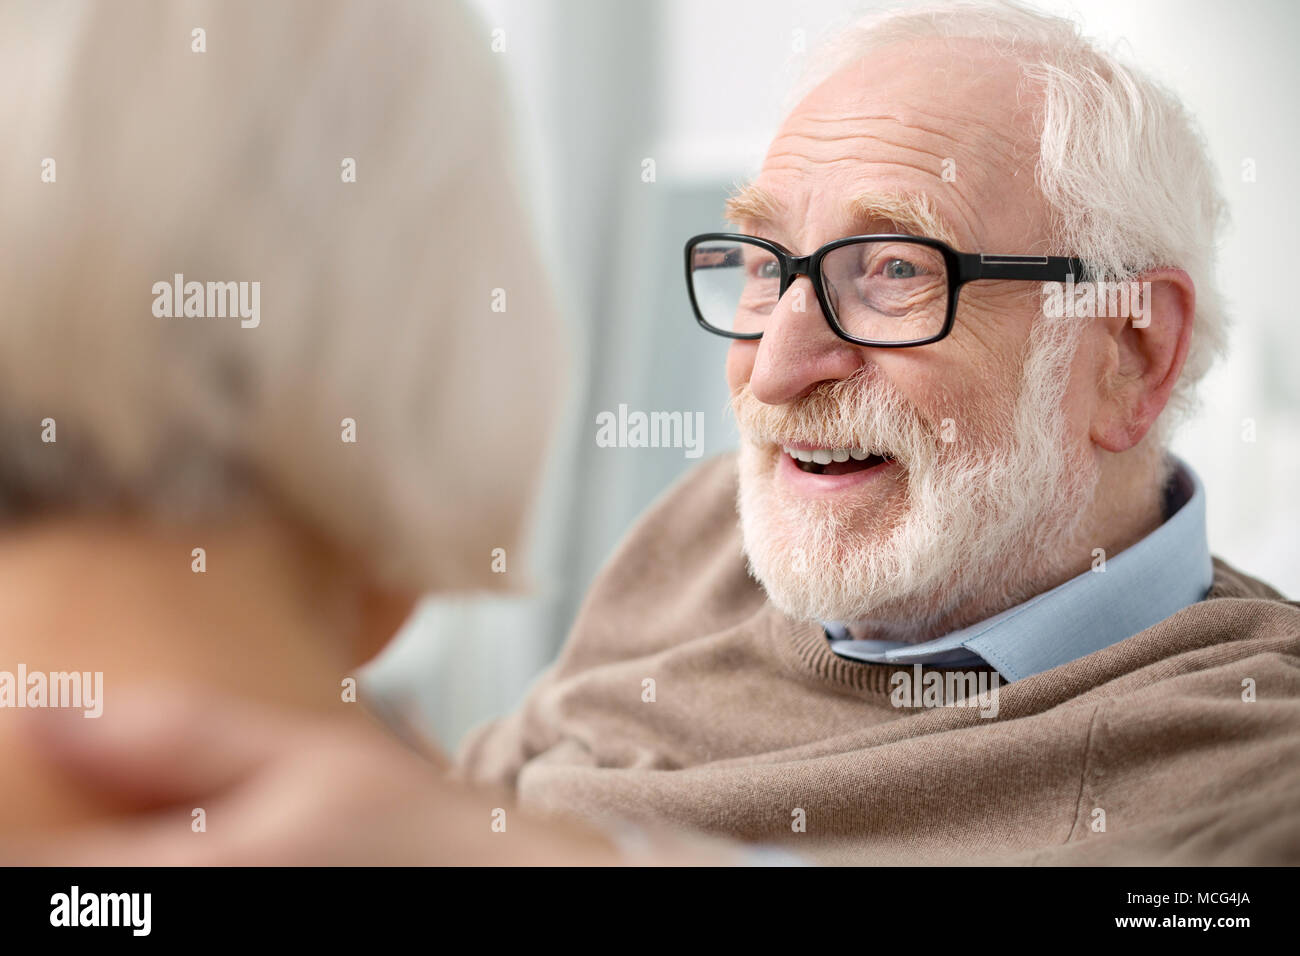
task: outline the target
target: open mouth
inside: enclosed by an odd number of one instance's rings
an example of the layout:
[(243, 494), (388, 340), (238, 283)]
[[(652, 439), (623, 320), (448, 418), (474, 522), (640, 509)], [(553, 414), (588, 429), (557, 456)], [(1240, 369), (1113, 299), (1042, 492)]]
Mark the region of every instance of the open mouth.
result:
[(820, 475), (835, 476), (860, 472), (893, 461), (890, 457), (860, 449), (833, 449), (829, 448), (809, 449), (783, 447), (783, 452), (794, 459), (797, 466), (804, 472)]

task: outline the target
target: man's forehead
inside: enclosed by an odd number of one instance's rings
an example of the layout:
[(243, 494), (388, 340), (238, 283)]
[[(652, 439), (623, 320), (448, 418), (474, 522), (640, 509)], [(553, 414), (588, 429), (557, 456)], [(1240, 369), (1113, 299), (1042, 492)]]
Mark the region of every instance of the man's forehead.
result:
[(937, 120), (971, 120), (986, 127), (1004, 130), (1008, 115), (1022, 103), (1029, 92), (1022, 83), (1022, 62), (977, 39), (935, 39), (897, 42), (868, 52), (829, 75), (805, 96), (794, 113), (806, 108), (813, 112), (855, 111), (887, 115), (902, 111), (914, 111)]
[(728, 217), (734, 222), (782, 228), (788, 236), (806, 224), (811, 208), (821, 219), (857, 229), (860, 222), (892, 222), (902, 231), (927, 234), (963, 249), (1001, 232), (994, 220), (1032, 214), (1042, 205), (1032, 182), (1036, 144), (1016, 66), (982, 48), (934, 49), (895, 45), (836, 72), (796, 106), (774, 139), (759, 177), (728, 203)]

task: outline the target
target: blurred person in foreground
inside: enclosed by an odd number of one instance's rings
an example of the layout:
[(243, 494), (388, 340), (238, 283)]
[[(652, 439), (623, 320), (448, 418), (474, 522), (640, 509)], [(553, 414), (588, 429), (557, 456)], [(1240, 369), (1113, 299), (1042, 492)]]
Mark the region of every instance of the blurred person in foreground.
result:
[[(157, 811), (163, 826), (189, 831), (195, 806), (208, 810), (206, 845), (228, 861), (256, 862), (300, 806), (285, 788), (367, 778), (378, 796), (389, 783), (367, 766), (396, 766), (432, 795), (436, 772), (348, 699), (348, 681), (388, 642), (423, 593), (502, 588), (520, 576), (491, 573), (494, 548), (516, 557), (560, 388), (563, 341), (513, 178), (500, 83), (481, 33), (458, 4), (239, 1), (186, 9), (170, 3), (15, 3), (0, 7), (0, 65), (13, 80), (3, 101), (0, 364), (0, 700), (0, 838)], [(232, 825), (211, 789), (230, 784), (229, 743), (271, 754), (267, 713), (301, 734), (251, 814)], [(38, 716), (76, 721), (87, 750), (101, 755), (135, 728), (165, 726), (178, 736), (166, 753), (131, 752), (105, 762), (93, 788), (72, 785), (48, 759), (60, 738)], [(347, 855), (326, 841), (299, 848), (321, 861)], [(184, 722), (167, 707), (217, 693)], [(175, 776), (158, 782), (144, 771), (147, 759), (160, 759)], [(579, 845), (608, 860), (607, 842), (582, 832)], [(496, 288), (508, 291), (507, 313), (489, 308)], [(511, 819), (526, 844), (529, 817)], [(452, 799), (432, 802), (454, 817)], [(398, 846), (384, 860), (408, 860)]]
[[(728, 204), (737, 233), (693, 239), (687, 252), (693, 304), (702, 325), (734, 339), (725, 366), (743, 439), (739, 452), (704, 463), (649, 509), (595, 583), (564, 650), (517, 711), (471, 733), (455, 758), (455, 779), (510, 790), (525, 808), (779, 845), (802, 859), (834, 863), (1250, 863), (1300, 862), (1300, 611), (1270, 587), (1211, 557), (1204, 533), (1205, 492), (1192, 471), (1167, 453), (1170, 432), (1226, 336), (1211, 261), (1222, 211), (1204, 146), (1180, 103), (1146, 77), (1082, 39), (1072, 23), (1002, 3), (881, 15), (842, 35), (777, 134), (758, 177)], [(422, 835), (430, 862), (455, 861), (456, 832), (420, 811), (425, 796), (394, 772), (386, 798), (365, 809), (363, 788), (303, 802), (319, 809), (278, 841), (282, 860), (344, 828), (386, 846), (396, 817)], [(1068, 282), (1136, 282), (1141, 291), (1124, 309), (1049, 309), (1047, 292)], [(255, 792), (287, 762), (221, 737), (241, 793)], [(186, 855), (178, 835), (153, 824), (133, 847), (136, 859)], [(138, 733), (115, 751), (156, 755), (175, 735)], [(107, 830), (79, 846), (126, 853), (123, 831)], [(85, 778), (108, 761), (102, 754), (63, 762)], [(548, 859), (581, 861), (576, 841)], [(142, 755), (152, 780), (174, 776)], [(293, 753), (287, 730), (276, 749)]]

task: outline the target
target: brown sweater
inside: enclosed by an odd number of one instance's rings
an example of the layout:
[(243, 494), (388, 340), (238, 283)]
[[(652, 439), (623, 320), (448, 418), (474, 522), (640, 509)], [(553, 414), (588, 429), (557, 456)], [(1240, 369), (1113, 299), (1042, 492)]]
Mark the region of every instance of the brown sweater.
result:
[(651, 828), (659, 825), (773, 845), (824, 863), (1300, 863), (1300, 606), (1216, 559), (1213, 587), (1207, 599), (1122, 642), (1064, 665), (1000, 687), (995, 720), (970, 707), (898, 708), (891, 703), (891, 676), (903, 668), (844, 660), (832, 653), (818, 624), (793, 622), (776, 609), (746, 572), (735, 509), (736, 459), (729, 455), (703, 462), (650, 508), (597, 578), (559, 659), (540, 677), (516, 712), (470, 732), (457, 757), (460, 774), (514, 790), (523, 806), (598, 820), (613, 817)]

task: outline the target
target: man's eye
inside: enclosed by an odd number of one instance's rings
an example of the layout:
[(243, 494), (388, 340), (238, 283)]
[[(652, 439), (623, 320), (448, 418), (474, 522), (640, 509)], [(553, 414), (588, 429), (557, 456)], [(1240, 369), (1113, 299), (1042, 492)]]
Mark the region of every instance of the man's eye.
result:
[(759, 278), (779, 278), (780, 273), (779, 264), (774, 260), (769, 260), (758, 263), (755, 268), (755, 275)]
[(886, 262), (882, 271), (886, 278), (897, 279), (914, 278), (918, 274), (916, 266), (909, 261), (895, 258)]

